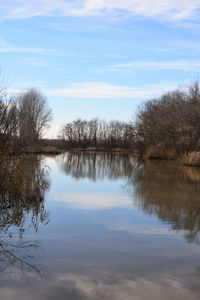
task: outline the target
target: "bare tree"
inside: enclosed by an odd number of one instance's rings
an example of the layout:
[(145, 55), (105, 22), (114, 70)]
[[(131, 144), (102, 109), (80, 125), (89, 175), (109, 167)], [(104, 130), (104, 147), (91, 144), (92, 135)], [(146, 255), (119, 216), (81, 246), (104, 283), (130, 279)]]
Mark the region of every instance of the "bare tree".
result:
[(200, 148), (200, 91), (199, 82), (195, 82), (186, 92), (180, 89), (167, 93), (156, 99), (148, 100), (139, 110), (137, 116), (137, 120), (135, 124), (136, 135), (138, 143), (144, 152), (150, 146), (162, 145), (167, 149), (175, 151), (176, 154), (186, 153), (190, 151), (199, 150)]
[(0, 79), (0, 149), (1, 151), (10, 149), (12, 138), (16, 135), (18, 124), (17, 111), (17, 107), (15, 97), (8, 94), (8, 91), (2, 79)]
[(18, 105), (19, 127), (19, 137), (22, 143), (26, 145), (29, 145), (33, 143), (38, 141), (43, 135), (45, 127), (46, 129), (49, 125), (49, 123), (52, 119), (52, 111), (48, 107), (46, 99), (37, 89), (31, 89), (19, 95), (18, 100)]
[(86, 147), (90, 146), (95, 147), (118, 148), (118, 147), (125, 148), (130, 148), (133, 144), (133, 140), (134, 134), (133, 125), (128, 122), (113, 121), (107, 122), (97, 118), (86, 121), (88, 120), (77, 119), (71, 123), (67, 123), (60, 131), (59, 138), (65, 142), (66, 146), (71, 147)]

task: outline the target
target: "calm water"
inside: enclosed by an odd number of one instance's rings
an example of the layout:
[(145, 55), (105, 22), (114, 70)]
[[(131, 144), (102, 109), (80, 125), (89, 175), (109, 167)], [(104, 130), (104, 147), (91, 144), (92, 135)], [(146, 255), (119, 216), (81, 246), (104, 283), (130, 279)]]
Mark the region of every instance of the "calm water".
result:
[(199, 168), (180, 167), (175, 162), (153, 161), (145, 163), (127, 155), (85, 154), (66, 154), (53, 157), (39, 157), (19, 158), (0, 162), (0, 300), (43, 300), (48, 299), (69, 300), (96, 300), (100, 299), (107, 300), (135, 300), (200, 299), (200, 172)]

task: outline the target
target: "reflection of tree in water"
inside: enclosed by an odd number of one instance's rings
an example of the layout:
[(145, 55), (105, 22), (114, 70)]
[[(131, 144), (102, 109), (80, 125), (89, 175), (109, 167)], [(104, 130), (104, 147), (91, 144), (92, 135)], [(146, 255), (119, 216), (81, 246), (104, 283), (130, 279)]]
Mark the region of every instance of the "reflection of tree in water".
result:
[(128, 155), (117, 154), (115, 155), (110, 154), (80, 153), (69, 153), (58, 157), (60, 166), (65, 173), (77, 179), (88, 178), (94, 181), (102, 179), (106, 177), (112, 180), (120, 179), (124, 179), (126, 183), (126, 187), (133, 195), (134, 203), (145, 212), (151, 215), (157, 215), (160, 220), (164, 222), (169, 223), (173, 230), (183, 230), (187, 241), (199, 243), (198, 236), (200, 229), (200, 169), (186, 167), (182, 168), (174, 162), (164, 161), (149, 161), (145, 163), (138, 160)]
[(188, 242), (194, 242), (199, 243), (200, 219), (200, 184), (192, 179), (191, 174), (193, 172), (191, 168), (180, 168), (176, 163), (161, 161), (149, 161), (137, 172), (135, 172), (135, 179), (128, 182), (134, 185), (134, 201), (142, 210), (151, 215), (157, 215), (159, 219), (170, 224), (173, 230), (181, 230), (185, 231), (185, 237)]
[(47, 179), (48, 174), (47, 169), (41, 167), (41, 159), (36, 156), (31, 157), (24, 157), (8, 160), (0, 161), (0, 271), (5, 271), (10, 267), (17, 264), (20, 264), (21, 268), (28, 267), (37, 271), (39, 270), (28, 261), (33, 256), (30, 254), (32, 248), (37, 248), (38, 245), (28, 241), (24, 241), (23, 236), (25, 229), (25, 225), (29, 220), (29, 226), (33, 226), (36, 231), (37, 231), (39, 223), (47, 224), (48, 220), (48, 214), (45, 210), (44, 203), (45, 193), (49, 187), (49, 183)]
[(131, 176), (134, 164), (135, 164), (135, 159), (131, 156), (119, 154), (109, 154), (103, 153), (99, 154), (93, 153), (85, 153), (82, 152), (78, 153), (66, 153), (62, 155), (57, 158), (60, 166), (66, 175), (69, 175), (77, 180), (87, 178), (93, 181), (100, 180), (105, 178), (109, 178), (110, 180), (114, 180)]

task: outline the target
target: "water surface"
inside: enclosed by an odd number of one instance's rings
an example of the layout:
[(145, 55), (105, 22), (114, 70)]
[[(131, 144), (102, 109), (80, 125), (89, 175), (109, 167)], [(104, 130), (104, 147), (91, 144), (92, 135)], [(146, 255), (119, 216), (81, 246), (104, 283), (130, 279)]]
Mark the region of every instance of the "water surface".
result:
[(174, 162), (156, 161), (142, 162), (129, 155), (93, 154), (66, 154), (50, 157), (30, 156), (0, 162), (0, 300), (9, 300), (84, 299), (94, 300), (105, 299), (125, 300), (134, 299), (139, 300), (200, 299), (200, 172), (199, 168), (180, 167)]

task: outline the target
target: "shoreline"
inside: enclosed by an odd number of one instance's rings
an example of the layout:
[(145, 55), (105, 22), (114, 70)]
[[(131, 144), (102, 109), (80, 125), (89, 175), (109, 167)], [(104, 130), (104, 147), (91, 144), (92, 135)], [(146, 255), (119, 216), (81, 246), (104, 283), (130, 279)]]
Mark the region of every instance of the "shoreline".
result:
[(52, 146), (30, 146), (22, 149), (18, 151), (20, 152), (5, 154), (7, 153), (1, 153), (0, 157), (13, 157), (19, 155), (39, 154), (44, 155), (57, 155), (61, 154), (65, 152), (80, 153), (102, 153), (125, 154), (129, 154), (144, 160), (164, 160), (169, 161), (171, 160), (176, 161), (180, 164), (184, 166), (200, 167), (200, 151), (194, 151), (177, 156), (174, 151), (164, 149), (164, 147), (154, 146), (149, 147), (145, 153), (142, 153), (138, 150), (119, 148), (92, 147), (74, 147), (68, 148)]

